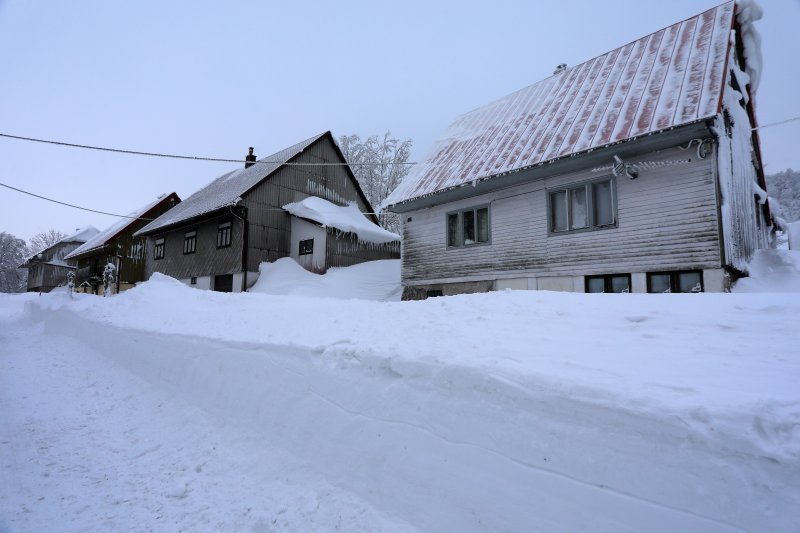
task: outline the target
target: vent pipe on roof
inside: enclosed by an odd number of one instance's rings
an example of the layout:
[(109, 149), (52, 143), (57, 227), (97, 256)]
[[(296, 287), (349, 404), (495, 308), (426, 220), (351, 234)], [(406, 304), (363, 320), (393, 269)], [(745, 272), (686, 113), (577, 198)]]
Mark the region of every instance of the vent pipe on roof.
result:
[(557, 65), (553, 73), (555, 75), (563, 73), (567, 68), (567, 64), (566, 63), (562, 63), (562, 64)]
[(249, 147), (249, 152), (245, 160), (245, 168), (249, 168), (251, 166), (256, 162), (256, 157), (254, 154), (254, 149), (253, 147)]

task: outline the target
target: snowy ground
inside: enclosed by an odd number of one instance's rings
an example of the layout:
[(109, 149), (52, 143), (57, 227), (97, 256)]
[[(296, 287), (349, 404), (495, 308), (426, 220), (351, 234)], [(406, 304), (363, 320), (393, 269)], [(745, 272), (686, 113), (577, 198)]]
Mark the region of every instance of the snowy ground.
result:
[[(796, 531), (800, 514), (800, 297), (791, 293), (668, 295), (590, 295), (519, 291), (432, 299), (424, 302), (382, 302), (268, 294), (275, 286), (267, 283), (262, 293), (222, 294), (194, 290), (168, 278), (160, 277), (115, 298), (60, 294), (0, 297), (0, 530), (14, 531), (140, 529), (190, 530), (499, 531)], [(760, 289), (757, 276), (747, 290)]]

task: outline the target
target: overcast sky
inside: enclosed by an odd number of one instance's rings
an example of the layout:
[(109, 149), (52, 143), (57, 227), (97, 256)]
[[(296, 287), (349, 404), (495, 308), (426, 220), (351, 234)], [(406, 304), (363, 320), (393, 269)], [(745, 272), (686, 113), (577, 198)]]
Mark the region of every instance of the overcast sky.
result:
[[(33, 2), (0, 0), (0, 133), (147, 151), (242, 159), (251, 145), (260, 158), (323, 131), (366, 136), (390, 130), (397, 136), (414, 140), (413, 160), (423, 158), (429, 146), (457, 115), (549, 76), (558, 63), (575, 65), (718, 4), (717, 0), (671, 0), (667, 2), (563, 0), (551, 2), (431, 2), (238, 2)], [(180, 161), (111, 154), (35, 144), (0, 138), (0, 183), (96, 209), (125, 215), (163, 193), (175, 191), (183, 198), (237, 165)], [(768, 124), (800, 115), (800, 39), (800, 0), (761, 0), (765, 14), (759, 25), (766, 67), (756, 99), (759, 123)], [(50, 227), (67, 233), (89, 223), (102, 230), (117, 219), (52, 204), (0, 187), (0, 229), (25, 239)], [(761, 130), (767, 173), (800, 166), (800, 121)]]

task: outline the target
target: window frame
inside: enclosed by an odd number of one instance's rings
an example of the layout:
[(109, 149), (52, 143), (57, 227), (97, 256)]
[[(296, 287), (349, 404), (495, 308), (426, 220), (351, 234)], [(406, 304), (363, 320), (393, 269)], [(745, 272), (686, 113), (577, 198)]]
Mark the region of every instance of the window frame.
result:
[[(491, 207), (489, 203), (450, 211), (445, 214), (445, 239), (446, 249), (460, 249), (491, 244), (492, 240), (491, 223)], [(473, 229), (476, 238), (475, 242), (467, 244), (464, 241), (464, 213), (473, 212)], [(478, 226), (478, 211), (485, 209), (487, 212), (487, 240), (478, 242), (477, 238), (479, 229)], [(449, 220), (452, 215), (456, 215), (456, 238), (457, 244), (450, 244), (450, 235)]]
[(299, 247), (298, 254), (299, 256), (308, 255), (313, 255), (314, 241), (314, 237), (309, 239), (304, 239), (299, 241)]
[[(627, 277), (628, 285), (628, 289), (627, 293), (632, 293), (632, 281), (630, 273), (611, 273), (613, 274), (591, 275), (584, 276), (584, 292), (590, 294), (625, 294), (625, 292), (617, 293), (612, 290), (612, 278), (619, 277)], [(593, 293), (589, 291), (590, 279), (603, 279), (604, 285), (604, 291), (601, 293)]]
[(185, 232), (184, 233), (183, 255), (188, 255), (196, 253), (197, 243), (197, 229), (193, 229)]
[(159, 237), (154, 239), (154, 260), (159, 260), (164, 259), (165, 255), (165, 237)]
[[(609, 229), (618, 227), (618, 214), (616, 178), (612, 176), (604, 176), (597, 178), (572, 183), (561, 186), (546, 188), (547, 216), (547, 236), (553, 236)], [(571, 204), (572, 190), (584, 189), (586, 193), (586, 227), (558, 230), (554, 229), (553, 218), (553, 202), (552, 197), (554, 193), (566, 192), (567, 224), (572, 226), (572, 209)], [(595, 224), (595, 212), (594, 185), (606, 182), (610, 184), (611, 213), (614, 221), (608, 224)]]
[(659, 271), (647, 272), (646, 275), (647, 292), (651, 294), (662, 294), (663, 292), (652, 292), (651, 280), (652, 276), (661, 275), (670, 275), (670, 293), (685, 294), (692, 294), (692, 291), (686, 292), (682, 292), (678, 290), (680, 285), (680, 274), (699, 274), (700, 280), (700, 292), (705, 292), (703, 269), (692, 269), (688, 270)]
[[(219, 249), (230, 247), (232, 244), (232, 219), (224, 219), (219, 221), (218, 220), (218, 225), (216, 243), (216, 248)], [(221, 245), (221, 240), (225, 241)]]

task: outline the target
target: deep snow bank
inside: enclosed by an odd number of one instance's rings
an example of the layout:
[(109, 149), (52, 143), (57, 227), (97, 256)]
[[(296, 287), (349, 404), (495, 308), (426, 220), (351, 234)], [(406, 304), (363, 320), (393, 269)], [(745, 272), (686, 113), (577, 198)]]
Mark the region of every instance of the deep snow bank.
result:
[(324, 275), (315, 274), (304, 269), (291, 258), (283, 258), (271, 263), (262, 263), (259, 268), (260, 276), (249, 292), (262, 294), (303, 296), (382, 301), (399, 301), (402, 293), (400, 278), (401, 260), (381, 260), (367, 262), (344, 268), (331, 268)]
[(510, 292), (433, 299), (423, 302), (390, 303), (196, 291), (167, 278), (160, 277), (114, 298), (52, 296), (30, 303), (32, 314), (46, 320), (49, 330), (81, 337), (141, 375), (197, 403), (260, 429), (270, 443), (289, 448), (325, 470), (333, 481), (411, 523), (429, 530), (557, 530), (587, 528), (595, 530), (791, 530), (799, 508), (800, 409), (796, 322), (800, 316), (800, 302), (788, 295), (592, 295), (536, 292)]
[(748, 265), (749, 277), (739, 279), (733, 288), (733, 292), (746, 293), (779, 293), (800, 292), (800, 251), (796, 250), (776, 249), (765, 249), (757, 251)]

